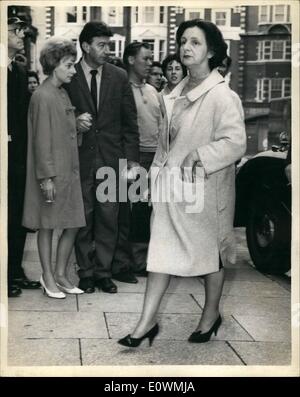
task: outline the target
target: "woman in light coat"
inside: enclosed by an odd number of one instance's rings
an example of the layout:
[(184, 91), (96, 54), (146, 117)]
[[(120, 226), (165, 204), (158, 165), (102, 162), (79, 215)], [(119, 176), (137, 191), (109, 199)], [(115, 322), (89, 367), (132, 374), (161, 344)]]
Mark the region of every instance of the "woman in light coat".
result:
[[(133, 333), (120, 340), (120, 344), (134, 347), (139, 345), (143, 339), (148, 338), (151, 344), (159, 329), (155, 318), (162, 298), (169, 284), (170, 275), (185, 276), (205, 276), (205, 306), (197, 328), (190, 336), (189, 342), (203, 343), (209, 340), (213, 332), (216, 334), (222, 321), (219, 310), (219, 306), (224, 280), (224, 266), (235, 261), (233, 221), (235, 194), (235, 162), (243, 156), (246, 148), (246, 137), (241, 102), (237, 95), (230, 89), (217, 69), (227, 57), (227, 46), (218, 28), (213, 23), (195, 19), (184, 22), (179, 26), (176, 38), (182, 63), (187, 67), (189, 73), (173, 90), (170, 94), (163, 97), (166, 110), (165, 125), (154, 161), (151, 174), (152, 182), (151, 192), (153, 204), (153, 215), (147, 265), (149, 271), (142, 315)], [(166, 190), (173, 200), (166, 200)]]
[[(30, 102), (28, 116), (28, 138), (27, 173), (23, 221), (23, 225), (31, 229), (38, 229), (38, 249), (43, 271), (40, 281), (43, 288), (49, 297), (61, 299), (66, 297), (65, 293), (75, 294), (84, 293), (68, 280), (67, 273), (67, 266), (78, 228), (85, 226), (85, 219), (81, 187), (80, 182), (76, 124), (74, 111), (67, 93), (62, 87), (62, 83), (69, 83), (76, 72), (74, 66), (76, 55), (76, 50), (72, 42), (66, 39), (52, 38), (47, 41), (41, 52), (40, 59), (44, 73), (49, 76), (33, 94)], [(52, 269), (52, 238), (54, 229), (62, 229), (57, 248), (55, 275)]]

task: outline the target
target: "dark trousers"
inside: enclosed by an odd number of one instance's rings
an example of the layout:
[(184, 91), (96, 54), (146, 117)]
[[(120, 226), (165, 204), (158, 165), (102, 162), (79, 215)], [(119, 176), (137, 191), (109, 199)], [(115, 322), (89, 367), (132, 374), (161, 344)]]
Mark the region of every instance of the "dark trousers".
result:
[(76, 237), (75, 246), (76, 259), (80, 269), (78, 273), (80, 278), (92, 277), (95, 279), (110, 277), (114, 274), (128, 270), (129, 266), (129, 262), (127, 254), (127, 243), (129, 228), (128, 223), (122, 221), (122, 219), (128, 217), (128, 203), (108, 202), (101, 203), (97, 200), (96, 193), (96, 189), (100, 182), (96, 180), (96, 170), (91, 170), (90, 174), (81, 180), (82, 189), (86, 221), (86, 226), (80, 229)]
[[(132, 267), (135, 272), (139, 272), (146, 269), (146, 262), (149, 242), (131, 242)], [(148, 171), (149, 171), (154, 158), (155, 153), (151, 152), (140, 152), (140, 165)], [(145, 207), (145, 211), (146, 213), (148, 203), (142, 203)], [(132, 204), (132, 211), (136, 210), (135, 209), (135, 204)]]
[(22, 267), (22, 262), (24, 249), (26, 238), (26, 229), (22, 227), (22, 221), (24, 197), (25, 185), (25, 166), (16, 164), (16, 162), (12, 159), (9, 149), (8, 156), (8, 284), (11, 285), (14, 278), (24, 277), (24, 271)]

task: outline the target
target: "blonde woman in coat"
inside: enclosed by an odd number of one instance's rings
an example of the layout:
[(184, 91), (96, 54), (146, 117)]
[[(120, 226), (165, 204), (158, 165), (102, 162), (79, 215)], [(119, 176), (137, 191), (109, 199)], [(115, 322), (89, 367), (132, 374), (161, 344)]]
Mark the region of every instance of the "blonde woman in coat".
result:
[[(119, 341), (120, 345), (135, 347), (139, 345), (143, 339), (148, 338), (151, 344), (159, 330), (156, 317), (162, 297), (168, 287), (171, 275), (187, 277), (204, 275), (205, 283), (205, 306), (197, 328), (189, 337), (189, 342), (203, 343), (208, 341), (213, 333), (217, 333), (222, 321), (219, 308), (224, 279), (224, 266), (235, 261), (234, 233), (233, 226), (235, 191), (235, 162), (243, 156), (246, 148), (246, 137), (241, 102), (238, 96), (230, 89), (217, 69), (227, 57), (227, 46), (220, 31), (213, 23), (197, 19), (184, 22), (179, 26), (176, 37), (181, 60), (188, 70), (188, 75), (174, 88), (170, 94), (163, 97), (165, 105), (165, 125), (152, 166), (152, 187), (153, 215), (147, 265), (149, 273), (141, 318), (133, 332)], [(180, 185), (185, 191), (184, 200), (163, 202), (161, 194), (169, 190), (170, 196), (176, 198)], [(174, 184), (167, 183), (169, 175), (172, 171)], [(196, 201), (192, 206), (190, 200), (194, 191)]]
[[(67, 294), (79, 294), (84, 292), (72, 284), (67, 276), (67, 266), (78, 228), (85, 226), (85, 217), (80, 180), (76, 123), (74, 111), (67, 93), (62, 87), (62, 83), (69, 83), (76, 72), (74, 66), (76, 55), (76, 50), (72, 42), (68, 40), (55, 37), (47, 40), (41, 52), (40, 59), (44, 73), (49, 76), (34, 93), (30, 102), (28, 116), (28, 138), (27, 173), (23, 219), (23, 226), (38, 230), (38, 249), (43, 271), (40, 282), (44, 291), (49, 297), (59, 299), (65, 298)], [(63, 230), (58, 240), (55, 272), (52, 268), (52, 238), (54, 229)]]

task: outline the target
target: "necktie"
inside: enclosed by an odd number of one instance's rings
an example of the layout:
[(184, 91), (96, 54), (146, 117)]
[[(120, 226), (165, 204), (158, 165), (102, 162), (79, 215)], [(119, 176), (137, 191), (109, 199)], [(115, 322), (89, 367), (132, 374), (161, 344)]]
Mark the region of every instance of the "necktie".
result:
[(91, 81), (91, 95), (95, 106), (96, 112), (97, 114), (97, 85), (96, 76), (98, 72), (97, 70), (91, 70), (90, 72), (92, 76)]

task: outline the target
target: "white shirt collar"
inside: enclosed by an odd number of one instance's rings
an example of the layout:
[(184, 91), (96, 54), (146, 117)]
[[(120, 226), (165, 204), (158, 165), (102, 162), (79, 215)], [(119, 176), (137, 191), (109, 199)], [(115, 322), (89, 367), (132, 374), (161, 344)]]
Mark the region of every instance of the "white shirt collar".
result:
[[(84, 57), (82, 57), (81, 64), (82, 67), (84, 72), (86, 75), (90, 75), (90, 71), (95, 69), (89, 66), (85, 60)], [(97, 69), (98, 73), (101, 75), (103, 67), (103, 65), (100, 65)]]

